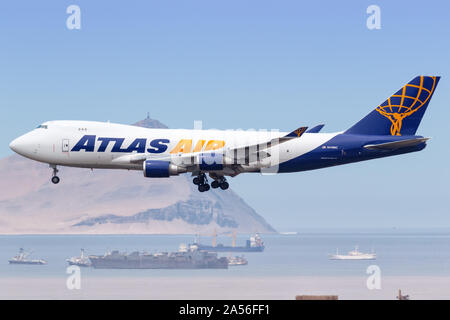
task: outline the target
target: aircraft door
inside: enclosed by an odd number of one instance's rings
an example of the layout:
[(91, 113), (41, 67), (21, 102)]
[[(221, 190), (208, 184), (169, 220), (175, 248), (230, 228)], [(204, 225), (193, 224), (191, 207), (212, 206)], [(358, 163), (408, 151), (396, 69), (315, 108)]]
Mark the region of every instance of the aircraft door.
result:
[(62, 142), (62, 152), (66, 153), (70, 151), (69, 150), (70, 143), (69, 139), (63, 139)]

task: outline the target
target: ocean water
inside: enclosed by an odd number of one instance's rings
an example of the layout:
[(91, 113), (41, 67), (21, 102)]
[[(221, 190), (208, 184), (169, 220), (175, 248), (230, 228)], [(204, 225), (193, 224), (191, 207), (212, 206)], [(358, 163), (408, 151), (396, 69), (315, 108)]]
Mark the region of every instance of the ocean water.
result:
[[(374, 232), (361, 233), (343, 232), (300, 232), (296, 235), (262, 235), (266, 248), (263, 253), (243, 253), (249, 262), (248, 266), (239, 266), (231, 267), (227, 270), (214, 269), (208, 270), (110, 270), (87, 268), (82, 269), (84, 277), (147, 277), (232, 277), (321, 276), (339, 277), (350, 276), (366, 276), (366, 270), (369, 265), (378, 265), (385, 276), (450, 276), (450, 231), (432, 231)], [(14, 235), (8, 236), (0, 236), (0, 278), (66, 278), (67, 258), (79, 256), (81, 247), (85, 249), (86, 254), (103, 254), (108, 250), (157, 252), (162, 251), (176, 251), (181, 243), (192, 243), (195, 236), (183, 235)], [(345, 253), (353, 249), (356, 244), (363, 253), (373, 250), (377, 253), (377, 259), (369, 261), (339, 261), (329, 260), (327, 255), (335, 253), (337, 247), (340, 253)], [(27, 251), (33, 251), (32, 258), (42, 258), (48, 261), (48, 265), (39, 266), (21, 265), (10, 265), (7, 260), (16, 255), (21, 246)], [(237, 245), (243, 245), (250, 235), (238, 235)], [(218, 243), (231, 244), (231, 237), (218, 237)], [(201, 243), (210, 243), (211, 238), (203, 237)], [(227, 256), (227, 253), (219, 253), (220, 256)], [(242, 253), (233, 253), (240, 256)]]

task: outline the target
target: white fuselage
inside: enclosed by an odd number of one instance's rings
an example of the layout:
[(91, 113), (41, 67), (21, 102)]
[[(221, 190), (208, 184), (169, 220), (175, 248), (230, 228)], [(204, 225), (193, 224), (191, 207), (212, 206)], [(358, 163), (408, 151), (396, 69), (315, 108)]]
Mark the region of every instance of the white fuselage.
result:
[[(53, 165), (57, 165), (87, 168), (123, 169), (142, 170), (142, 163), (133, 160), (141, 158), (152, 159), (172, 158), (184, 154), (234, 148), (266, 142), (286, 135), (286, 132), (256, 131), (210, 130), (162, 129), (151, 129), (127, 125), (100, 122), (80, 121), (51, 121), (43, 124), (36, 129), (14, 140), (10, 146), (14, 151), (28, 158)], [(299, 139), (294, 139), (267, 150), (272, 155), (268, 159), (244, 166), (244, 172), (254, 172), (263, 167), (273, 166), (300, 156), (316, 148), (333, 138), (339, 133), (310, 134), (306, 133)]]

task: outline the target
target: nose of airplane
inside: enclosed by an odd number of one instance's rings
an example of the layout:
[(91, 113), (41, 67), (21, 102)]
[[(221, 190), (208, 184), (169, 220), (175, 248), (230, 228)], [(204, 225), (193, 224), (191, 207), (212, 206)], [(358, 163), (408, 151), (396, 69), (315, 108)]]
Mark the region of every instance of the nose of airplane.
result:
[(20, 143), (19, 138), (15, 139), (9, 144), (10, 149), (17, 153), (19, 148), (20, 148)]
[(23, 135), (13, 140), (9, 145), (10, 149), (19, 154), (23, 155), (27, 153), (27, 147), (29, 144), (29, 140), (26, 135)]

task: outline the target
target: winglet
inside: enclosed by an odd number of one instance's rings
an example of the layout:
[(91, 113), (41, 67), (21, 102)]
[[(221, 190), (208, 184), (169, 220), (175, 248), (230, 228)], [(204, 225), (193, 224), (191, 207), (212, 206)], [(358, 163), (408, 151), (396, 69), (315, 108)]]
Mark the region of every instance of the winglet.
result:
[(312, 128), (305, 132), (310, 133), (319, 133), (322, 129), (324, 126), (324, 124), (320, 124)]
[(307, 127), (301, 127), (293, 131), (284, 137), (289, 138), (297, 138), (302, 136), (304, 132), (309, 128)]

